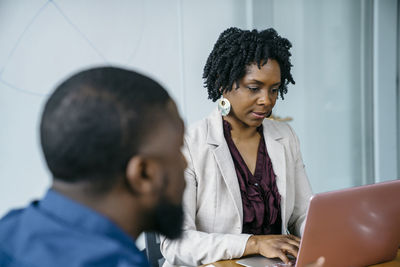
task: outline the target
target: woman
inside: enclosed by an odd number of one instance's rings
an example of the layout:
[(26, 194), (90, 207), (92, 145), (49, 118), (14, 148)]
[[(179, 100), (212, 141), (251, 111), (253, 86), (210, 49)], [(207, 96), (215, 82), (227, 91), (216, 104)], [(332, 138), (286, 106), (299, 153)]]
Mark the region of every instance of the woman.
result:
[(312, 193), (304, 168), (301, 156), (298, 138), (288, 124), (264, 119), (270, 116), (277, 99), (287, 93), (287, 85), (294, 82), (291, 74), (290, 51), (291, 43), (277, 34), (274, 29), (246, 31), (235, 28), (229, 28), (220, 35), (206, 63), (203, 76), (210, 100), (218, 101), (218, 108), (207, 117), (189, 129), (186, 135), (184, 153), (187, 159), (188, 167), (185, 174), (187, 186), (184, 197), (185, 220), (183, 236), (179, 241), (161, 240), (161, 249), (167, 264), (194, 266), (254, 254), (261, 254), (267, 257), (278, 257), (288, 263), (287, 253), (297, 257), (300, 237), (303, 230), (308, 201)]

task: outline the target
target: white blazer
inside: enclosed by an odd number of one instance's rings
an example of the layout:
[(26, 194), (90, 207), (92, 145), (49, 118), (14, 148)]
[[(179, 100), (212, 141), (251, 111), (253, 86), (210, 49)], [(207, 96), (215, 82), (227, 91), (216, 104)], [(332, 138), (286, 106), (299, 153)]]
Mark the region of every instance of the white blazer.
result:
[[(238, 258), (243, 255), (247, 241), (250, 235), (242, 234), (243, 216), (242, 199), (233, 161), (223, 133), (223, 122), (221, 116), (217, 109), (206, 118), (189, 128), (185, 136), (184, 152), (189, 166), (185, 171), (186, 187), (183, 200), (185, 215), (183, 236), (178, 240), (171, 241), (161, 236), (161, 251), (166, 261), (165, 266), (177, 265), (196, 266), (226, 259)], [(289, 125), (285, 123), (265, 119), (263, 123), (263, 132), (268, 153), (271, 159), (281, 200), (282, 233), (291, 233), (299, 236), (303, 232), (306, 212), (312, 192), (305, 171), (300, 151), (298, 138)]]

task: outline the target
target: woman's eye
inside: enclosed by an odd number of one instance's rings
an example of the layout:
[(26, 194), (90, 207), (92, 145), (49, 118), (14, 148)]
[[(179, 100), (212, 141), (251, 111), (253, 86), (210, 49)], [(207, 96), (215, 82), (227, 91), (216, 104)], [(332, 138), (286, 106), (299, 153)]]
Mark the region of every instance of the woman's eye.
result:
[(273, 92), (274, 94), (279, 92), (279, 88), (273, 88), (272, 90), (272, 94)]
[(256, 91), (260, 88), (256, 87), (248, 87), (249, 90), (254, 91)]

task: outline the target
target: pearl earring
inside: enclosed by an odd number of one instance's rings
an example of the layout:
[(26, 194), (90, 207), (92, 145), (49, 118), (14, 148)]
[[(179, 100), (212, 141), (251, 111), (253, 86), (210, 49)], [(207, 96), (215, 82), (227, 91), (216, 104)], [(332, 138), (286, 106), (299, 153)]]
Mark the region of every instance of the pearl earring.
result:
[(231, 105), (228, 99), (227, 99), (222, 96), (218, 101), (218, 109), (220, 112), (222, 116), (227, 116), (229, 114), (231, 107)]

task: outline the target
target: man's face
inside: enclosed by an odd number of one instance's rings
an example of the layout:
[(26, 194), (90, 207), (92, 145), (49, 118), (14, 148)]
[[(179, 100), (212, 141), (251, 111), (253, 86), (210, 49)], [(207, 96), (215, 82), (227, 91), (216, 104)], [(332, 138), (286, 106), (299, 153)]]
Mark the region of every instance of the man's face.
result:
[(154, 129), (155, 133), (151, 138), (152, 145), (156, 154), (156, 160), (160, 168), (162, 184), (159, 191), (158, 203), (153, 212), (153, 224), (154, 230), (172, 239), (180, 236), (183, 222), (183, 216), (182, 199), (185, 186), (184, 171), (187, 165), (185, 158), (181, 151), (183, 143), (184, 129), (184, 125), (182, 120), (179, 115), (173, 100), (168, 105), (165, 119), (161, 122), (159, 126)]

